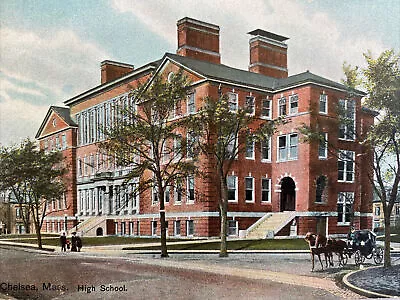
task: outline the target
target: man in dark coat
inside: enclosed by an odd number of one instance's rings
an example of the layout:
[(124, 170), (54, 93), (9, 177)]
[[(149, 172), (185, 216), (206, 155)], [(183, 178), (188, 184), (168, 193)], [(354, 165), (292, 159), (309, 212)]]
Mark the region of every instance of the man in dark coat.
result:
[(71, 242), (71, 252), (77, 252), (77, 241), (76, 232), (74, 232), (72, 233)]
[(60, 237), (61, 251), (65, 251), (64, 252), (66, 251), (67, 238), (65, 234), (65, 233), (64, 231)]
[(82, 241), (81, 237), (77, 235), (76, 238), (76, 243), (78, 252), (80, 252), (80, 251), (82, 247)]

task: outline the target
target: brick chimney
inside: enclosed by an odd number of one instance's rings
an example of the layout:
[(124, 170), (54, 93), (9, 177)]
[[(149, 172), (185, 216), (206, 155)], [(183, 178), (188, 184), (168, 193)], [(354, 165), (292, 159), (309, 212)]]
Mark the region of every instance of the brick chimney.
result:
[(194, 58), (199, 60), (208, 61), (214, 63), (220, 63), (219, 42), (219, 26), (186, 17), (176, 22), (177, 24), (178, 46), (177, 53), (179, 55)]
[(101, 62), (101, 84), (103, 84), (112, 81), (121, 77), (134, 70), (134, 66), (129, 64), (122, 63), (108, 60), (104, 60), (106, 61)]
[(288, 77), (287, 60), (287, 44), (283, 43), (289, 38), (259, 29), (247, 33), (253, 36), (249, 41), (250, 47), (250, 60), (249, 71), (266, 75), (271, 77), (280, 78), (284, 78)]

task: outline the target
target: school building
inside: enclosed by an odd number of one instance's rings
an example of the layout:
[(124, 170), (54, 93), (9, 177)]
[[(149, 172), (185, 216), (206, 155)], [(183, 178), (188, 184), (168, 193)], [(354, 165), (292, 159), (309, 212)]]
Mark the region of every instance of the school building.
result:
[[(51, 106), (36, 136), (42, 148), (62, 151), (69, 170), (65, 180), (67, 188), (63, 198), (50, 203), (43, 231), (54, 232), (67, 229), (81, 231), (83, 235), (129, 235), (152, 236), (160, 235), (159, 204), (153, 201), (151, 191), (139, 196), (131, 193), (137, 183), (133, 180), (128, 184), (123, 184), (129, 169), (120, 168), (98, 150), (98, 143), (105, 139), (102, 128), (116, 120), (116, 108), (121, 105), (135, 105), (128, 94), (138, 83), (158, 74), (163, 74), (166, 78), (182, 69), (191, 80), (193, 91), (176, 114), (182, 116), (198, 111), (206, 95), (216, 99), (221, 92), (228, 96), (231, 109), (247, 105), (258, 119), (266, 121), (280, 117), (286, 117), (288, 122), (280, 126), (273, 136), (261, 143), (246, 145), (246, 151), (238, 155), (228, 177), (229, 201), (228, 216), (229, 236), (260, 238), (277, 236), (302, 235), (309, 231), (331, 234), (347, 234), (352, 217), (356, 228), (372, 228), (372, 187), (368, 179), (372, 165), (373, 155), (356, 141), (373, 123), (375, 113), (361, 106), (362, 92), (357, 91), (349, 98), (345, 86), (307, 71), (288, 77), (287, 57), (288, 53), (287, 37), (259, 29), (249, 32), (249, 70), (238, 69), (220, 63), (220, 28), (216, 25), (186, 17), (177, 22), (177, 54), (167, 53), (160, 59), (139, 67), (130, 64), (106, 60), (101, 63), (101, 84), (64, 102), (65, 107)], [(170, 188), (166, 196), (166, 219), (168, 223), (168, 235), (176, 237), (210, 237), (219, 236), (218, 188), (215, 181), (191, 176), (179, 187)], [(303, 141), (299, 128), (304, 125), (324, 131), (326, 143), (308, 143)], [(345, 112), (347, 123), (339, 122), (338, 106)], [(197, 198), (201, 191), (202, 199)]]

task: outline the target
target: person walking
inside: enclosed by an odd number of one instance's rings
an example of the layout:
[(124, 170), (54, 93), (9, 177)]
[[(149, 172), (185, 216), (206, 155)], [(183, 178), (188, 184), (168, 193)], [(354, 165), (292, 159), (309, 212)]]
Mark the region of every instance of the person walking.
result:
[(76, 232), (74, 232), (72, 233), (71, 242), (71, 252), (77, 252), (77, 241)]
[(80, 252), (82, 247), (82, 240), (80, 236), (78, 234), (76, 237), (76, 243), (78, 252)]
[(60, 237), (61, 251), (61, 252), (66, 251), (67, 238), (65, 233), (64, 231)]

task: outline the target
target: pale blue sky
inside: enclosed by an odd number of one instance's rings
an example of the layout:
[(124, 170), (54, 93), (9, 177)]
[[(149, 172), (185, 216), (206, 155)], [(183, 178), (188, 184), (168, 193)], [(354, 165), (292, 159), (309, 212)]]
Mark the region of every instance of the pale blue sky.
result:
[(289, 37), (289, 73), (294, 74), (307, 70), (337, 81), (342, 77), (341, 65), (345, 60), (356, 66), (363, 63), (362, 53), (369, 49), (377, 54), (388, 48), (400, 49), (400, 0), (349, 0), (345, 1), (279, 0), (226, 1), (220, 0), (171, 0), (167, 1), (91, 0), (56, 1), (2, 0), (0, 7), (0, 144), (16, 143), (26, 136), (33, 137), (50, 105), (60, 105), (69, 98), (100, 83), (100, 61), (110, 59), (140, 66), (150, 61), (158, 59), (166, 52), (176, 52), (176, 20), (186, 16), (191, 17), (219, 25), (221, 29), (221, 49), (222, 63), (246, 70), (248, 63), (248, 31), (259, 28)]

